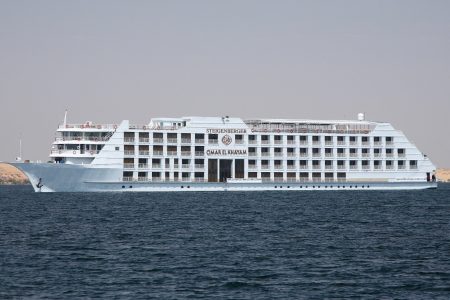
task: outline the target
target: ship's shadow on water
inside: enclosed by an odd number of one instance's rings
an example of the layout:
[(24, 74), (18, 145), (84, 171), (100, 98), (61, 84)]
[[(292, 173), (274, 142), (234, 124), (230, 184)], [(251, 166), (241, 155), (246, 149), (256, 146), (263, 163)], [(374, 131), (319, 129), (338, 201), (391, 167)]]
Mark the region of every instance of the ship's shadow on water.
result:
[(447, 298), (450, 293), (450, 184), (441, 184), (437, 190), (405, 191), (310, 191), (163, 193), (33, 193), (30, 186), (0, 186), (0, 298), (143, 298), (179, 299), (184, 298), (255, 299), (318, 298)]

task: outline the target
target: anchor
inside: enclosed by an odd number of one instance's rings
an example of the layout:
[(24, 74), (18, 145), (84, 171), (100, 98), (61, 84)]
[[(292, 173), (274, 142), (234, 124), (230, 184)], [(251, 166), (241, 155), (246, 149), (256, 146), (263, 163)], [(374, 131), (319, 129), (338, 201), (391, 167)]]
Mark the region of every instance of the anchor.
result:
[(42, 182), (42, 178), (39, 178), (39, 181), (36, 185), (36, 186), (40, 191), (41, 189), (43, 186), (44, 185), (40, 182)]

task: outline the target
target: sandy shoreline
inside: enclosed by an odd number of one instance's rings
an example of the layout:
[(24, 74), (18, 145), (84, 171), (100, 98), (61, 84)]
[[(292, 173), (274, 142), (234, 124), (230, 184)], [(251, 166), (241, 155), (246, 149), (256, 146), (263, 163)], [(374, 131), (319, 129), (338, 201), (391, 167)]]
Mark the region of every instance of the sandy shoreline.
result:
[[(14, 167), (10, 165), (4, 163), (0, 163), (0, 184), (30, 184), (27, 178), (21, 171)], [(439, 181), (450, 182), (450, 168), (438, 168), (436, 172), (436, 176)]]

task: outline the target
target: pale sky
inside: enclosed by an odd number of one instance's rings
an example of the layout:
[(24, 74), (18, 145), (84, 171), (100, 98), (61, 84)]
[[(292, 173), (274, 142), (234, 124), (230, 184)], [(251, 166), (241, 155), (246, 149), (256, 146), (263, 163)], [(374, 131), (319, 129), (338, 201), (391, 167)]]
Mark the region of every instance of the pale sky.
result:
[(390, 122), (405, 133), (438, 167), (450, 167), (450, 1), (245, 1), (40, 1), (0, 0), (0, 161), (11, 161), (17, 156), (19, 136), (23, 141), (23, 158), (47, 160), (57, 125), (62, 122), (65, 108), (69, 109), (69, 121), (76, 123), (87, 121), (117, 123), (124, 119), (140, 124), (148, 123), (151, 117), (191, 115), (282, 118), (355, 119), (358, 112), (365, 112), (368, 120)]

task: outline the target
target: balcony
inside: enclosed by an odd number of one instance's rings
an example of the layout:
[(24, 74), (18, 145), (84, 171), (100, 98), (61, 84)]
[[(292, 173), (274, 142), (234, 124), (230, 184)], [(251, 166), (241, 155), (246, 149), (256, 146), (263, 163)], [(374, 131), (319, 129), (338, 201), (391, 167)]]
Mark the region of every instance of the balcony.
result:
[(282, 157), (283, 155), (283, 153), (281, 152), (275, 152), (274, 155), (276, 157)]
[(195, 169), (204, 169), (205, 165), (203, 164), (195, 164)]
[(195, 151), (195, 156), (204, 156), (204, 151)]
[(269, 157), (270, 155), (270, 153), (268, 152), (263, 152), (262, 151), (261, 156), (265, 157)]
[(134, 169), (134, 163), (124, 163), (123, 166), (124, 169)]
[(295, 144), (295, 140), (287, 140), (287, 144), (290, 145), (294, 145)]
[(182, 169), (190, 169), (190, 164), (182, 164)]
[(283, 165), (274, 165), (274, 169), (279, 170), (283, 169)]
[(287, 165), (287, 169), (290, 170), (296, 169), (296, 166), (294, 165)]
[(138, 177), (138, 181), (143, 182), (147, 181), (150, 179), (147, 177)]
[(167, 155), (170, 156), (177, 156), (177, 151), (167, 151)]
[(149, 138), (139, 138), (139, 143), (149, 143)]
[(148, 168), (148, 164), (146, 164), (140, 163), (139, 165), (138, 163), (138, 168), (141, 169), (147, 169)]
[(209, 139), (208, 142), (208, 144), (213, 145), (218, 145), (218, 140), (216, 139)]
[(255, 140), (249, 140), (248, 143), (252, 145), (257, 144), (257, 141)]
[(333, 157), (333, 153), (325, 153), (325, 157), (329, 157), (327, 158), (332, 157)]
[(134, 143), (135, 141), (135, 139), (134, 138), (126, 137), (124, 139), (124, 143)]
[(191, 144), (191, 139), (189, 139), (183, 138), (181, 141), (182, 144)]
[(148, 156), (149, 155), (149, 151), (145, 151), (141, 150), (139, 151), (139, 155), (144, 156)]
[(168, 144), (177, 144), (178, 140), (175, 138), (168, 138), (167, 141)]
[(153, 138), (153, 143), (157, 143), (162, 144), (163, 142), (163, 138)]
[(303, 169), (308, 169), (308, 165), (300, 165), (300, 169), (305, 170)]
[(163, 151), (155, 150), (153, 152), (153, 156), (163, 156)]
[(300, 153), (300, 157), (308, 157), (308, 153)]
[(204, 144), (205, 142), (205, 140), (203, 139), (195, 139), (195, 144)]
[(129, 156), (134, 156), (135, 155), (135, 151), (127, 150), (125, 150), (124, 153), (124, 155)]
[(190, 156), (191, 154), (191, 152), (189, 151), (181, 151), (181, 155), (184, 156)]
[(157, 169), (161, 168), (161, 164), (155, 163), (153, 163), (152, 166), (152, 168)]
[(346, 166), (344, 165), (339, 165), (338, 164), (337, 169), (342, 170), (346, 168)]
[(282, 140), (274, 140), (274, 144), (280, 145), (284, 143), (283, 142)]
[(264, 145), (270, 144), (270, 141), (268, 140), (261, 140), (261, 144), (266, 144)]

